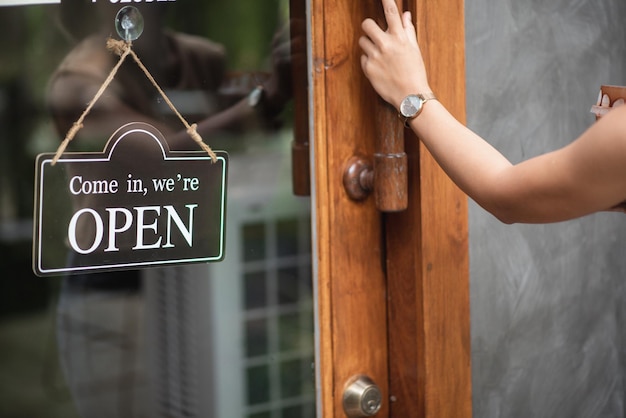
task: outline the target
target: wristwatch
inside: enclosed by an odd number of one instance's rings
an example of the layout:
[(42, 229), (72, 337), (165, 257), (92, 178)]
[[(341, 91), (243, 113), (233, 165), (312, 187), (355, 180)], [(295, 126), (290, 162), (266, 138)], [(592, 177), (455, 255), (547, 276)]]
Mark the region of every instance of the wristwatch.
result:
[(277, 118), (282, 109), (274, 104), (268, 94), (266, 89), (261, 85), (259, 85), (250, 92), (247, 97), (247, 102), (251, 110), (252, 108), (266, 128), (276, 128), (280, 126), (280, 122)]
[(402, 101), (400, 105), (400, 112), (399, 117), (403, 118), (405, 127), (409, 127), (407, 122), (419, 115), (422, 110), (425, 103), (429, 100), (435, 100), (436, 96), (431, 92), (427, 93), (419, 94), (411, 94), (405, 97)]
[(264, 90), (263, 86), (258, 85), (260, 86), (255, 87), (249, 94), (248, 97), (248, 105), (252, 108), (259, 108), (260, 105), (264, 97)]

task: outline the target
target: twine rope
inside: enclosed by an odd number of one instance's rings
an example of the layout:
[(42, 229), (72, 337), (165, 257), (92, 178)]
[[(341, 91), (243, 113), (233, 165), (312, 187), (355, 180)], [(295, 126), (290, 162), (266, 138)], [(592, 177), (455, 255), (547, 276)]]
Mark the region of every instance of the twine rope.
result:
[(117, 72), (128, 55), (131, 55), (136, 63), (153, 85), (170, 108), (180, 120), (185, 127), (188, 134), (204, 151), (208, 153), (214, 163), (217, 161), (217, 156), (208, 145), (204, 143), (200, 135), (197, 131), (197, 124), (189, 124), (177, 109), (133, 50), (130, 42), (120, 40), (116, 40), (109, 38), (106, 45), (108, 50), (120, 56), (118, 63), (113, 68), (108, 76), (94, 97), (89, 103), (77, 121), (72, 126), (59, 146), (52, 161), (52, 165), (54, 166), (70, 142), (82, 127), (85, 118), (113, 80)]

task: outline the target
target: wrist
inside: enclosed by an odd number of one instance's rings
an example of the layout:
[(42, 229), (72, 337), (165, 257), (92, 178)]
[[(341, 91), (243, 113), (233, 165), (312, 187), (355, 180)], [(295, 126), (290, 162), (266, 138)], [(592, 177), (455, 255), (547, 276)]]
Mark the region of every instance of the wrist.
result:
[(398, 108), (398, 116), (403, 120), (405, 127), (409, 127), (409, 122), (417, 117), (421, 114), (424, 107), (430, 100), (438, 100), (432, 91), (428, 90), (423, 92), (409, 94), (402, 99)]
[(259, 85), (250, 92), (247, 99), (249, 107), (257, 114), (260, 119), (262, 119), (267, 126), (274, 126), (276, 119), (282, 110), (282, 106), (276, 103), (263, 85)]
[(408, 80), (408, 82), (402, 84), (397, 86), (397, 88), (394, 92), (395, 100), (393, 104), (400, 113), (400, 106), (402, 102), (408, 95), (415, 94), (424, 94), (433, 92), (428, 82), (424, 82), (417, 80)]

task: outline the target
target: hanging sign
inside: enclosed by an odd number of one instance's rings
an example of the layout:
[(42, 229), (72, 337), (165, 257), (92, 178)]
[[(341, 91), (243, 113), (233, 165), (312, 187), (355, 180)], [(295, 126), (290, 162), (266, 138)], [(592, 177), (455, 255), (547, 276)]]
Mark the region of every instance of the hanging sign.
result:
[(65, 153), (53, 164), (54, 154), (40, 154), (36, 162), (36, 186), (34, 220), (33, 269), (36, 274), (42, 276), (200, 262), (221, 261), (224, 256), (226, 190), (228, 155), (222, 151), (215, 152), (215, 161), (204, 151), (171, 151), (165, 139), (157, 129), (148, 124), (135, 122), (120, 128), (108, 141), (102, 153)]

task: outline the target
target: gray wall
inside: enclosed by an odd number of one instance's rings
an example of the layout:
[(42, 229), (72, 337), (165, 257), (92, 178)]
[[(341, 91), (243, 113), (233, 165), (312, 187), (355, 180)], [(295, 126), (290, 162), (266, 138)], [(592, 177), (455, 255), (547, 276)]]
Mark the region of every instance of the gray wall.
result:
[[(549, 225), (504, 225), (470, 201), (470, 246), (474, 413), (475, 418), (500, 417), (626, 417), (626, 332), (626, 215), (611, 213), (596, 214), (578, 220)], [(572, 141), (594, 121), (589, 109), (596, 99), (601, 84), (626, 84), (626, 0), (466, 0), (467, 107), (468, 125), (515, 162), (561, 147)]]

